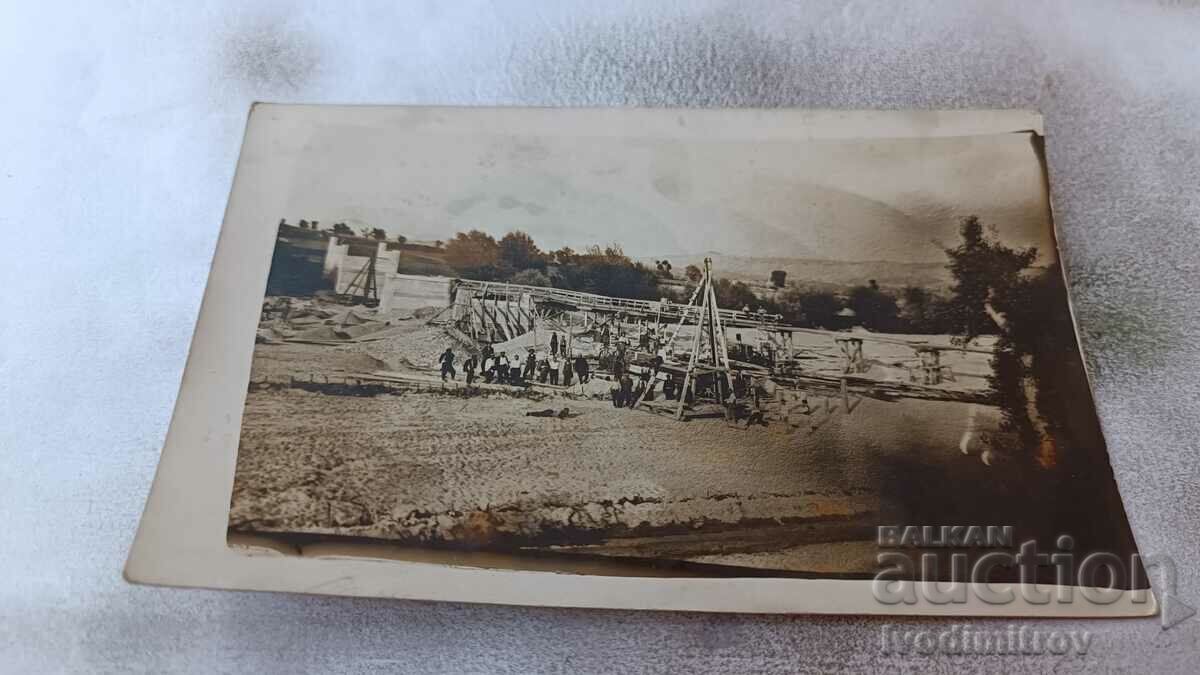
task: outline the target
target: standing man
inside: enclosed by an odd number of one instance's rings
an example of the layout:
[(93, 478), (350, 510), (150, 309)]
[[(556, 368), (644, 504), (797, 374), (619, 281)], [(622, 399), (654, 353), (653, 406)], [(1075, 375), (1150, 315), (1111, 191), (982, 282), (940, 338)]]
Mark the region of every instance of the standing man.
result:
[(633, 389), (633, 381), (630, 373), (626, 370), (622, 375), (620, 379), (620, 399), (621, 403), (620, 407), (632, 406), (634, 402), (632, 399)]
[(536, 364), (535, 350), (531, 347), (530, 347), (527, 354), (523, 375), (524, 379), (531, 381), (533, 380)]
[(563, 385), (567, 387), (571, 386), (572, 382), (573, 364), (571, 360), (564, 349), (564, 355), (562, 367)]
[(573, 366), (574, 370), (580, 384), (584, 384), (588, 381), (590, 374), (588, 361), (580, 354), (576, 354)]
[(630, 395), (628, 405), (631, 409), (634, 408), (646, 390), (645, 380), (640, 376), (637, 385)]
[(518, 353), (514, 352), (510, 363), (510, 384), (519, 386), (523, 386), (522, 375), (523, 371), (519, 355)]
[(485, 382), (490, 382), (492, 378), (490, 371), (493, 364), (492, 358), (494, 353), (491, 344), (484, 344), (480, 351), (479, 370), (479, 375), (483, 378)]
[(731, 391), (723, 402), (725, 409), (725, 421), (727, 426), (736, 426), (738, 421), (738, 405), (736, 395)]
[(496, 356), (495, 363), (496, 382), (501, 384), (506, 383), (509, 375), (508, 368), (508, 359), (505, 353), (501, 352)]
[(456, 372), (453, 366), (455, 356), (451, 348), (448, 347), (439, 357), (439, 361), (441, 365), (441, 378), (443, 382), (447, 379), (448, 374), (451, 380), (455, 380)]
[(653, 400), (653, 390), (656, 383), (657, 369), (643, 369), (640, 375), (637, 390), (637, 395), (635, 399), (635, 403), (639, 400), (645, 398), (645, 400)]
[(557, 356), (559, 343), (557, 333), (552, 333), (550, 343), (550, 353), (552, 357)]
[(478, 360), (474, 354), (470, 354), (467, 359), (463, 363), (463, 367), (467, 386), (472, 386), (476, 376), (476, 369), (478, 365)]
[(553, 351), (549, 361), (549, 376), (551, 385), (557, 386), (559, 382), (559, 375), (562, 369), (562, 363), (556, 353)]

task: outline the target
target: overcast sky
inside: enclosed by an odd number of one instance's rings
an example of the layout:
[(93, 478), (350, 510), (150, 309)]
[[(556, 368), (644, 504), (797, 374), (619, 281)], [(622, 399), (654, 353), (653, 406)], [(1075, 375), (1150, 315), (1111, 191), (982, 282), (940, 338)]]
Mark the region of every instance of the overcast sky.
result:
[(617, 242), (634, 257), (681, 255), (713, 250), (732, 255), (927, 262), (946, 260), (933, 242), (954, 243), (959, 217), (972, 214), (997, 227), (1001, 240), (1012, 246), (1038, 246), (1043, 264), (1054, 251), (1041, 169), (1026, 133), (953, 138), (853, 141), (746, 142), (600, 138), (584, 136), (436, 135), (378, 126), (323, 126), (303, 146), (288, 184), (287, 217), (293, 223), (301, 218), (375, 226), (418, 240), (450, 239), (455, 232), (476, 228), (499, 236), (516, 228), (528, 232), (545, 249)]

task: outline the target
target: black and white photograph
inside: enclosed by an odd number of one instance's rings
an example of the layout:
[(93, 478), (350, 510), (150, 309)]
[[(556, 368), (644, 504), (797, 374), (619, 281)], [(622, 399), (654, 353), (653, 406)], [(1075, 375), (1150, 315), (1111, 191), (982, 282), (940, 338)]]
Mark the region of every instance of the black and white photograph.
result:
[(1193, 673), (1200, 658), (1200, 124), (1200, 0), (870, 1), (292, 0), (68, 3), (0, 2), (0, 226), (0, 524), (0, 674), (5, 673), (897, 673)]
[(253, 226), (275, 231), (241, 420), (228, 520), (230, 546), (295, 552), (314, 542), (367, 545), (399, 557), (428, 555), (470, 566), (624, 576), (872, 578), (879, 570), (879, 527), (909, 524), (1002, 526), (1012, 541), (1036, 540), (1047, 551), (1068, 534), (1075, 552), (1106, 551), (1126, 558), (1136, 551), (1113, 478), (1078, 344), (1056, 244), (1039, 132), (949, 133), (917, 138), (833, 136), (798, 138), (687, 129), (706, 118), (650, 111), (657, 127), (610, 125), (599, 135), (563, 111), (516, 133), (493, 122), (521, 111), (396, 108), (385, 114), (317, 118), (289, 153), (276, 157)]
[(97, 2), (0, 2), (0, 222), (7, 237), (0, 254), (0, 673), (411, 673), (432, 674), (1195, 673), (1200, 640), (1200, 90), (1200, 0), (652, 1), (525, 0)]

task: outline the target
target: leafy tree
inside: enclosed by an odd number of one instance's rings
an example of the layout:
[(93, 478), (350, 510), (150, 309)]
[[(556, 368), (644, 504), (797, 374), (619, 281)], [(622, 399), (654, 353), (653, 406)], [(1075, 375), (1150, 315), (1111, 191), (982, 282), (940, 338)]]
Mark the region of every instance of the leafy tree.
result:
[(406, 244), (408, 240), (406, 236), (401, 234), (402, 235), (397, 235), (396, 239), (398, 243), (402, 245)]
[(498, 261), (501, 267), (508, 270), (544, 269), (546, 265), (545, 257), (532, 238), (526, 233), (521, 230), (508, 233), (501, 238), (498, 244)]
[(983, 333), (997, 333), (990, 382), (1002, 412), (1002, 429), (1015, 435), (1023, 458), (1046, 468), (1056, 467), (1078, 483), (1078, 477), (1096, 469), (1077, 456), (1062, 456), (1062, 449), (1089, 447), (1103, 443), (1094, 414), (1078, 402), (1089, 400), (1090, 393), (1068, 308), (1067, 294), (1058, 262), (1039, 272), (1029, 268), (1037, 257), (1035, 248), (1013, 249), (1001, 244), (994, 235), (986, 236), (975, 216), (963, 220), (960, 230), (962, 241), (957, 247), (946, 250), (956, 282), (949, 308), (955, 330), (961, 331), (963, 344)]
[(388, 237), (386, 231), (381, 228), (375, 227), (370, 230), (370, 238), (380, 241), (386, 241)]
[(555, 254), (559, 264), (555, 284), (570, 289), (636, 299), (659, 299), (656, 272), (640, 263), (636, 263), (626, 256), (618, 245), (603, 247), (595, 245), (587, 248), (584, 253), (571, 253), (567, 255), (561, 250)]
[(908, 286), (900, 293), (903, 304), (900, 313), (900, 327), (907, 332), (925, 334), (942, 334), (954, 331), (949, 322), (950, 309), (947, 302), (923, 287)]
[(589, 246), (589, 253), (595, 255), (601, 255), (614, 260), (629, 260), (625, 255), (622, 247), (618, 244), (614, 242), (602, 248), (598, 245)]
[(991, 384), (999, 399), (1003, 415), (1002, 428), (1016, 434), (1021, 446), (1045, 468), (1059, 463), (1058, 448), (1063, 447), (1087, 447), (1081, 444), (1096, 443), (1098, 424), (1077, 402), (1089, 400), (1090, 392), (1067, 305), (1067, 297), (1060, 266), (1056, 263), (1040, 273), (1017, 279), (1004, 290), (992, 292), (992, 308), (999, 320), (1000, 334), (996, 344)]
[(770, 275), (770, 280), (773, 287), (777, 289), (783, 288), (786, 284), (787, 271), (783, 270), (773, 270)]
[(739, 281), (734, 282), (723, 278), (717, 280), (714, 286), (714, 291), (718, 305), (722, 308), (735, 310), (754, 309), (759, 303), (759, 299), (746, 283)]
[(685, 269), (685, 275), (688, 280), (694, 284), (699, 283), (703, 277), (703, 271), (697, 266), (693, 264), (688, 264)]
[(824, 328), (833, 328), (839, 324), (837, 314), (842, 308), (841, 302), (833, 293), (821, 291), (809, 291), (796, 288), (790, 288), (782, 293), (777, 302), (778, 312), (783, 315), (785, 321), (797, 325)]
[(690, 299), (696, 287), (688, 285), (682, 288), (670, 286), (664, 286), (659, 288), (660, 300), (666, 300), (675, 304), (686, 304)]
[(669, 279), (673, 278), (672, 271), (672, 266), (670, 262), (664, 259), (664, 260), (655, 260), (656, 270), (659, 276), (665, 278)]
[(899, 310), (897, 303), (894, 297), (880, 289), (876, 281), (872, 278), (866, 286), (859, 286), (852, 289), (849, 296), (848, 305), (854, 312), (863, 326), (874, 331), (892, 331), (896, 329)]
[(488, 281), (497, 279), (500, 274), (499, 264), (500, 248), (493, 236), (478, 230), (472, 230), (466, 233), (457, 233), (454, 238), (445, 244), (445, 262), (460, 274), (468, 278)]
[(955, 331), (961, 333), (963, 342), (968, 342), (980, 335), (997, 333), (998, 327), (988, 311), (989, 300), (996, 294), (1003, 294), (1018, 282), (1021, 271), (1030, 266), (1037, 256), (1036, 248), (1012, 249), (1002, 244), (993, 236), (986, 236), (977, 216), (969, 216), (960, 222), (961, 243), (957, 247), (944, 249), (949, 259), (948, 267), (955, 279), (952, 302), (949, 306), (951, 322)]
[[(1092, 410), (1078, 403), (1091, 397), (1068, 308), (1068, 300), (1060, 266), (1055, 262), (1044, 270), (1014, 269), (1016, 265), (1033, 263), (1033, 249), (1015, 251), (986, 238), (981, 249), (990, 252), (990, 257), (978, 252), (974, 261), (988, 281), (983, 310), (998, 336), (992, 361), (993, 373), (989, 380), (1002, 412), (1002, 429), (1015, 435), (1024, 459), (1034, 461), (1043, 468), (1058, 468), (1075, 478), (1094, 469), (1076, 456), (1062, 457), (1062, 449), (1090, 447), (1103, 442)], [(957, 308), (956, 316), (970, 316), (969, 308)], [(975, 337), (967, 332), (963, 340)], [(972, 269), (963, 267), (964, 275)]]
[[(591, 246), (581, 253), (565, 247), (548, 254), (543, 252), (527, 234), (519, 231), (508, 233), (498, 241), (484, 232), (474, 230), (458, 234), (445, 247), (445, 262), (462, 276), (474, 279), (559, 287), (620, 297), (643, 299), (659, 299), (658, 277), (655, 271), (627, 257), (619, 245)], [(550, 258), (557, 262), (554, 267), (547, 266)]]
[(548, 287), (552, 286), (550, 277), (542, 270), (530, 268), (521, 271), (511, 276), (508, 280), (512, 283), (533, 286)]
[(346, 236), (352, 236), (354, 233), (350, 227), (343, 222), (339, 223), (335, 223), (332, 228), (332, 233), (337, 235)]

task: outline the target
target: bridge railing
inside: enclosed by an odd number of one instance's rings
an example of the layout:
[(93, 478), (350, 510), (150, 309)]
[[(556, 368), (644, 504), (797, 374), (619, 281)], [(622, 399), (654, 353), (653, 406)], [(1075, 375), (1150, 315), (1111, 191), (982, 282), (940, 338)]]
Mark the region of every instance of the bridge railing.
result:
[[(699, 322), (700, 307), (693, 305), (670, 302), (623, 298), (557, 288), (459, 279), (457, 287), (468, 289), (485, 297), (518, 294), (526, 295), (535, 300), (555, 302), (594, 310), (632, 313), (644, 316), (654, 316), (669, 320), (685, 319)], [(749, 324), (777, 324), (783, 317), (762, 312), (747, 312), (736, 310), (718, 309), (724, 323)]]

